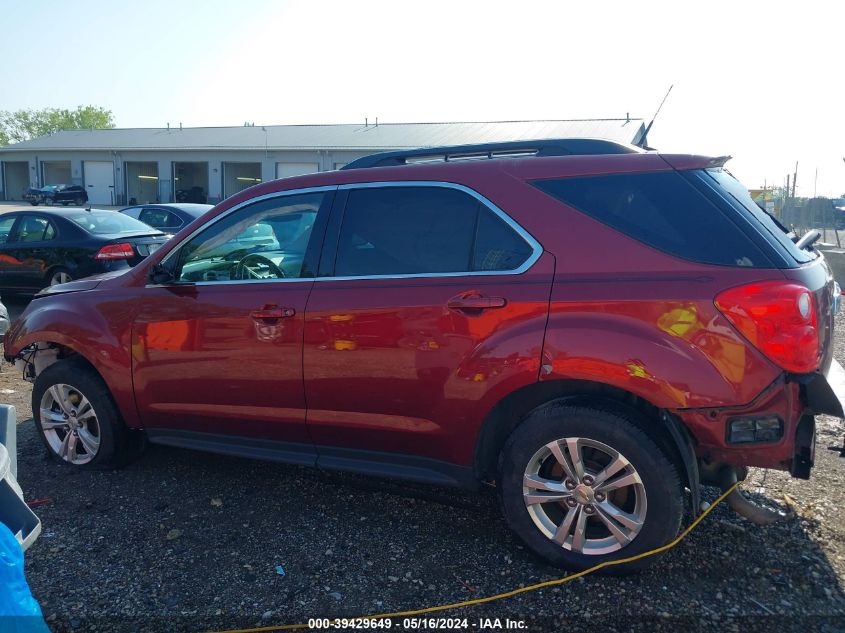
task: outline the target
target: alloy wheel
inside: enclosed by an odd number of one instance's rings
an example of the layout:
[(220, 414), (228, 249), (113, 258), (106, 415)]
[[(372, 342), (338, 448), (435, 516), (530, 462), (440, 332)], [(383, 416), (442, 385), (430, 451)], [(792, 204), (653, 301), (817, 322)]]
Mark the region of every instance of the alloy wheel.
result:
[(644, 526), (647, 508), (646, 492), (641, 477), (631, 463), (620, 453), (606, 444), (586, 438), (569, 437), (550, 442), (536, 451), (526, 466), (523, 481), (523, 494), (529, 515), (537, 528), (547, 537), (565, 549), (584, 555), (602, 555), (618, 551), (632, 542)]
[(96, 457), (99, 450), (101, 438), (100, 427), (95, 410), (87, 398), (76, 388), (67, 384), (55, 384), (45, 391), (40, 404), (40, 424), (47, 442), (55, 454), (66, 462), (76, 465), (86, 464)]
[(70, 274), (64, 271), (56, 271), (51, 277), (50, 282), (50, 286), (59, 285), (57, 284), (66, 283), (72, 281), (72, 278)]

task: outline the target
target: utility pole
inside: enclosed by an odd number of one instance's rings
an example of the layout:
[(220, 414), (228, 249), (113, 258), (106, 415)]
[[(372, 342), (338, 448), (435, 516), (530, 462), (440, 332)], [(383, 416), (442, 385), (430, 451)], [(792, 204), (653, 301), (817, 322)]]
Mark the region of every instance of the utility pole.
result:
[(797, 175), (798, 167), (798, 161), (796, 161), (795, 171), (793, 176), (792, 187), (792, 197), (795, 198), (796, 194)]
[(817, 166), (815, 170), (814, 183), (814, 198), (817, 197), (817, 185), (818, 169)]

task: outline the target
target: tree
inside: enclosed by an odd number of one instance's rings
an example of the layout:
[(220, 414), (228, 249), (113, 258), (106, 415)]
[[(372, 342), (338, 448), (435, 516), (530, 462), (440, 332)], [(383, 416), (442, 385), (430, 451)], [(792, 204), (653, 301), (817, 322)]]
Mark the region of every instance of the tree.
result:
[(12, 112), (0, 111), (0, 145), (19, 142), (67, 129), (111, 128), (115, 126), (112, 112), (102, 107), (90, 106), (78, 106), (75, 110), (52, 108), (48, 108), (37, 110), (28, 109)]

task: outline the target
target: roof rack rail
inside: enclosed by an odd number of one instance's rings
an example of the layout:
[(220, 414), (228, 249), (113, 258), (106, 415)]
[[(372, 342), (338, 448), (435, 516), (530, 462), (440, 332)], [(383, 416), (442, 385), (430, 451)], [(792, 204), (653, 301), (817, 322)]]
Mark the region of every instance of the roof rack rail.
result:
[(577, 138), (547, 139), (432, 147), (376, 153), (353, 160), (340, 169), (350, 169), (393, 166), (430, 162), (449, 162), (459, 160), (527, 156), (540, 157), (555, 156), (641, 153), (645, 151), (635, 146), (603, 139)]

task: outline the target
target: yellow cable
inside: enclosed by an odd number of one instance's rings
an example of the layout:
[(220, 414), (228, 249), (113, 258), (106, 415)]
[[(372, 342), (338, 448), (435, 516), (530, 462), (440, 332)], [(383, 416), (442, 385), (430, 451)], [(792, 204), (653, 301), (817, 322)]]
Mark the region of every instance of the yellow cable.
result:
[[(604, 568), (629, 563), (664, 552), (676, 546), (696, 528), (704, 518), (738, 486), (738, 481), (724, 492), (685, 529), (672, 541), (655, 549), (629, 557), (602, 562), (585, 570), (560, 578), (542, 582), (493, 595), (469, 600), (413, 610), (379, 614), (349, 618), (339, 618), (349, 620), (378, 620), (392, 618), (414, 616), (492, 602), (543, 588), (561, 585)], [(309, 628), (306, 623), (282, 625), (220, 631), (215, 633), (261, 633), (275, 631), (296, 630)], [(338, 618), (329, 618), (333, 620)]]

